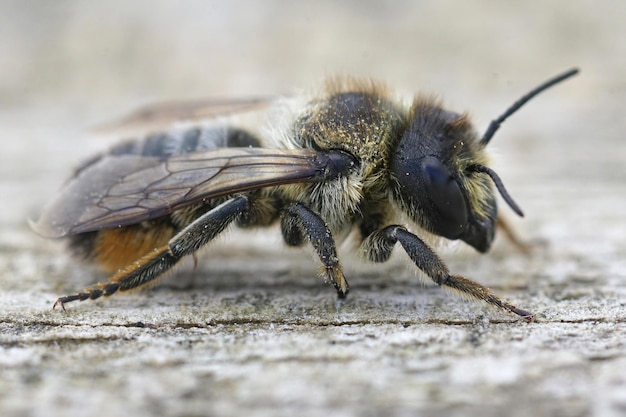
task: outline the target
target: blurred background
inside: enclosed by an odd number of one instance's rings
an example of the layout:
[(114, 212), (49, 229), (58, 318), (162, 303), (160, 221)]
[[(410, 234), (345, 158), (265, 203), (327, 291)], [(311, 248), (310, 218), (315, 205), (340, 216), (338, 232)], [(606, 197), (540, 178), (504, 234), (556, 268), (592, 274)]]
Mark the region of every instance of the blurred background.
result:
[[(581, 68), (581, 75), (541, 97), (509, 121), (494, 142), (494, 150), (503, 150), (507, 182), (553, 180), (577, 174), (582, 181), (610, 167), (620, 181), (624, 180), (624, 148), (619, 137), (624, 125), (620, 112), (625, 92), (626, 44), (623, 40), (624, 3), (618, 2), (557, 1), (547, 2), (378, 1), (312, 2), (270, 1), (205, 1), (113, 0), (108, 2), (4, 0), (0, 3), (0, 132), (2, 136), (0, 179), (2, 195), (13, 201), (12, 207), (2, 207), (1, 228), (24, 226), (24, 215), (37, 216), (37, 208), (78, 161), (109, 143), (88, 138), (87, 131), (94, 126), (119, 117), (144, 104), (162, 100), (292, 93), (320, 82), (327, 75), (339, 73), (356, 74), (384, 81), (401, 93), (427, 92), (439, 94), (451, 109), (470, 112), (481, 130), (517, 97), (546, 78), (574, 66)], [(550, 153), (547, 165), (535, 157)], [(9, 181), (18, 171), (20, 183)], [(591, 163), (589, 159), (603, 160), (601, 165)]]
[[(346, 72), (386, 79), (401, 89), (463, 90), (463, 86), (476, 84), (486, 94), (501, 90), (506, 81), (531, 82), (565, 66), (579, 65), (592, 77), (596, 71), (621, 68), (625, 60), (619, 34), (622, 18), (619, 1), (592, 8), (584, 1), (507, 4), (495, 1), (470, 2), (448, 1), (367, 1), (321, 2), (187, 1), (181, 4), (169, 1), (113, 1), (105, 3), (73, 1), (6, 1), (2, 2), (2, 98), (15, 104), (49, 97), (91, 101), (116, 100), (150, 100), (155, 98), (280, 92), (316, 81), (326, 73)], [(604, 86), (609, 85), (611, 77), (601, 77)]]
[[(620, 110), (625, 92), (626, 44), (623, 40), (624, 3), (618, 2), (555, 1), (551, 2), (372, 1), (318, 2), (263, 1), (193, 1), (115, 0), (104, 2), (3, 0), (0, 4), (0, 119), (3, 146), (0, 181), (20, 172), (20, 184), (2, 182), (3, 194), (37, 206), (50, 186), (59, 182), (79, 159), (108, 144), (86, 139), (88, 128), (119, 117), (144, 104), (162, 100), (291, 93), (319, 82), (328, 74), (347, 73), (383, 80), (401, 93), (428, 92), (442, 96), (449, 107), (458, 111), (469, 110), (481, 130), (517, 97), (546, 78), (576, 65), (583, 74), (538, 99), (509, 121), (494, 143), (494, 149), (504, 149), (505, 162), (513, 158), (512, 177), (529, 179), (571, 175), (596, 176), (608, 166), (623, 180), (624, 145), (613, 141), (624, 126)], [(551, 155), (548, 165), (535, 161), (533, 152)], [(588, 163), (589, 156), (603, 159), (602, 167)], [(4, 206), (2, 221), (16, 211)], [(32, 207), (20, 207), (19, 216), (32, 213)]]

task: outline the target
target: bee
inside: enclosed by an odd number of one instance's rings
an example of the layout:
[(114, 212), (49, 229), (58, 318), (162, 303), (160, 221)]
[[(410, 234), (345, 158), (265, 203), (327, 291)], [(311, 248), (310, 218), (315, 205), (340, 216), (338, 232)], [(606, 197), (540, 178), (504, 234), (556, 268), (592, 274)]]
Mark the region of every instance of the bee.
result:
[[(579, 72), (575, 68), (547, 81), (523, 96), (498, 118), (492, 121), (482, 136), (477, 133), (467, 115), (445, 109), (440, 101), (430, 96), (417, 95), (410, 104), (397, 100), (383, 84), (345, 77), (327, 81), (323, 93), (297, 105), (278, 105), (283, 121), (261, 132), (236, 124), (236, 114), (267, 104), (267, 100), (243, 100), (204, 106), (215, 122), (151, 134), (141, 140), (126, 141), (81, 165), (32, 227), (40, 235), (51, 238), (67, 237), (74, 252), (113, 273), (107, 281), (56, 300), (54, 308), (78, 300), (92, 300), (145, 286), (161, 276), (186, 256), (193, 255), (232, 224), (244, 227), (268, 226), (279, 222), (285, 244), (296, 247), (310, 242), (320, 260), (325, 281), (333, 284), (340, 298), (346, 297), (349, 287), (336, 251), (336, 241), (355, 234), (360, 253), (371, 262), (386, 262), (398, 243), (420, 271), (439, 285), (530, 320), (534, 315), (501, 299), (484, 286), (461, 275), (453, 274), (431, 247), (431, 237), (462, 241), (484, 254), (493, 243), (497, 222), (496, 191), (516, 214), (524, 215), (494, 170), (488, 167), (486, 148), (502, 123), (534, 96)], [(137, 118), (150, 119), (154, 114), (146, 111)]]

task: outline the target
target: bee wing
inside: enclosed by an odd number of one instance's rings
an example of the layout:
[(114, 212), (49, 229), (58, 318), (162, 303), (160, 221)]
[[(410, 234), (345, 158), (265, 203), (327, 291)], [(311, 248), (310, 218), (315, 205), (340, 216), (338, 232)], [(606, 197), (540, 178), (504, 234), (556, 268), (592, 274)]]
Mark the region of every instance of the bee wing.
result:
[(109, 155), (94, 163), (69, 181), (56, 197), (44, 210), (39, 220), (33, 226), (34, 230), (42, 236), (54, 238), (103, 229), (125, 226), (169, 214), (175, 210), (207, 199), (277, 185), (301, 182), (317, 182), (336, 172), (326, 155), (310, 149), (293, 150), (258, 148), (218, 148), (173, 156), (166, 159), (136, 155)]
[(95, 128), (93, 133), (106, 133), (157, 130), (177, 122), (188, 122), (215, 118), (249, 111), (258, 110), (267, 106), (275, 101), (276, 97), (248, 97), (250, 98), (220, 99), (205, 99), (161, 102), (148, 105), (138, 109), (119, 120), (104, 124)]

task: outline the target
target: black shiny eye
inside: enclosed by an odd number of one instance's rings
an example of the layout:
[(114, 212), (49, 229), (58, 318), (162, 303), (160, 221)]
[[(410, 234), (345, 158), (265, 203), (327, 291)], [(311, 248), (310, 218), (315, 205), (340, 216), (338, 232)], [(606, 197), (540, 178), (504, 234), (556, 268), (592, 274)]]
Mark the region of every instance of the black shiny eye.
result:
[(416, 160), (404, 156), (404, 149), (400, 148), (397, 157), (393, 159), (392, 169), (398, 185), (398, 191), (400, 199), (409, 202), (414, 215), (420, 213), (414, 218), (426, 229), (438, 235), (452, 240), (461, 239), (469, 227), (470, 219), (466, 197), (456, 179), (445, 165), (437, 157), (432, 155), (424, 156)]
[(425, 194), (421, 199), (427, 199), (431, 209), (432, 217), (431, 221), (433, 229), (442, 236), (451, 239), (458, 239), (467, 228), (468, 218), (467, 205), (463, 194), (457, 182), (446, 167), (435, 157), (425, 157), (422, 162), (422, 178)]

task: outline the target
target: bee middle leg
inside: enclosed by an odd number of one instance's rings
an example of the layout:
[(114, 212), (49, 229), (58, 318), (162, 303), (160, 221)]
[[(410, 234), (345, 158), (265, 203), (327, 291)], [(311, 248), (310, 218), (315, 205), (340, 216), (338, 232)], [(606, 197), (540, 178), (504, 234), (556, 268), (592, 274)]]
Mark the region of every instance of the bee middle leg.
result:
[(432, 279), (437, 285), (448, 287), (468, 296), (485, 301), (489, 304), (523, 317), (528, 320), (532, 320), (533, 314), (521, 309), (501, 299), (485, 286), (459, 275), (451, 275), (446, 265), (419, 237), (411, 233), (401, 226), (392, 225), (379, 230), (375, 231), (365, 238), (362, 244), (362, 248), (370, 260), (376, 262), (383, 262), (388, 259), (395, 245), (398, 241), (416, 266)]
[(175, 235), (168, 243), (111, 276), (107, 282), (100, 283), (77, 294), (61, 297), (55, 302), (54, 307), (60, 305), (63, 309), (65, 303), (90, 299), (96, 299), (102, 296), (108, 296), (120, 291), (125, 291), (137, 288), (147, 284), (160, 276), (174, 266), (182, 257), (193, 254), (212, 240), (230, 224), (236, 219), (249, 210), (250, 206), (248, 198), (241, 196), (229, 200), (217, 206), (198, 218)]
[(337, 291), (339, 298), (345, 298), (348, 292), (349, 286), (345, 278), (337, 255), (335, 242), (327, 225), (320, 216), (304, 205), (300, 203), (293, 203), (286, 208), (281, 221), (281, 229), (285, 242), (289, 245), (294, 246), (298, 246), (304, 243), (306, 236), (316, 251), (323, 265), (323, 273), (326, 281), (332, 283)]

